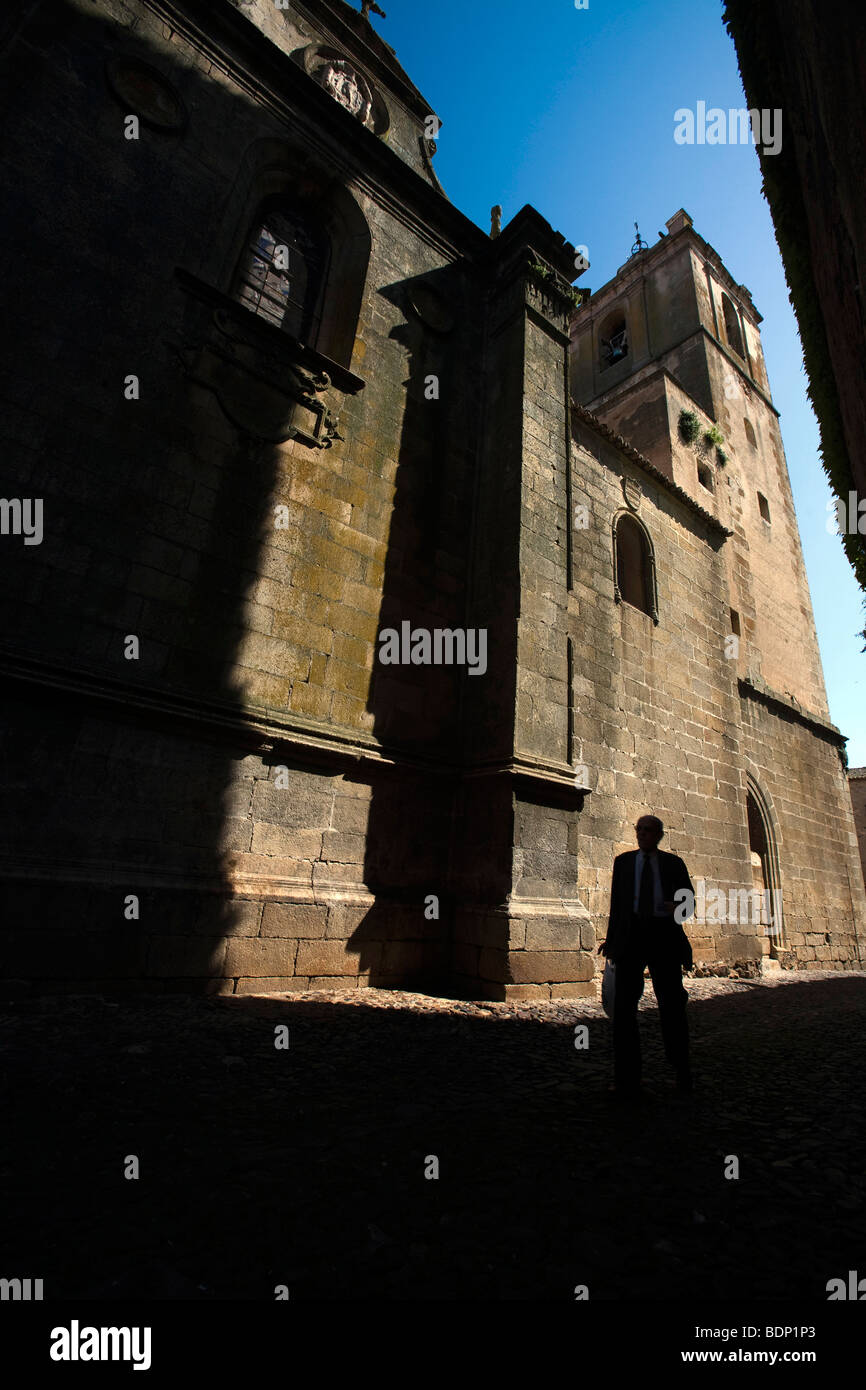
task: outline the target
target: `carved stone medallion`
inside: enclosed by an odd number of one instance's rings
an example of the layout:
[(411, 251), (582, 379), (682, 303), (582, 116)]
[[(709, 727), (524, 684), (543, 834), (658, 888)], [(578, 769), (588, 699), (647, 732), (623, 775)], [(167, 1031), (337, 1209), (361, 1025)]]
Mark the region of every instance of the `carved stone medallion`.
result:
[(293, 61), (299, 64), (315, 82), (359, 121), (380, 137), (389, 130), (390, 118), (387, 105), (368, 77), (338, 51), (326, 45), (311, 43), (291, 54)]
[(172, 84), (155, 68), (140, 59), (121, 55), (109, 59), (106, 65), (106, 77), (111, 92), (126, 112), (136, 115), (146, 125), (163, 132), (181, 132), (187, 124), (187, 113), (180, 96)]
[(315, 74), (315, 78), (330, 94), (336, 100), (364, 124), (368, 123), (372, 107), (372, 94), (364, 78), (344, 59), (329, 59), (320, 66)]

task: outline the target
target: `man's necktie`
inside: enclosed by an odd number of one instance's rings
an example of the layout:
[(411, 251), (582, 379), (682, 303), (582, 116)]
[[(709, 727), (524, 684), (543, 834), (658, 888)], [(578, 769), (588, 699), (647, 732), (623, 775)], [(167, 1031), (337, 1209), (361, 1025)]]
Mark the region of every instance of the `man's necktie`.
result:
[(652, 866), (647, 855), (645, 856), (643, 864), (640, 882), (638, 902), (638, 914), (641, 918), (654, 916), (655, 897)]

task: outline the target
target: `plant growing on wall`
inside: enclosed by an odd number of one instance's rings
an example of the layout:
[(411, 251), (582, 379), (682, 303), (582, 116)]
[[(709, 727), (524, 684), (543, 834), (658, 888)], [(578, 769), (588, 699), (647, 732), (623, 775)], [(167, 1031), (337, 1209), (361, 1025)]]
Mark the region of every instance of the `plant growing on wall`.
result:
[(529, 265), (530, 271), (551, 284), (565, 297), (571, 299), (575, 308), (580, 306), (584, 297), (584, 291), (578, 287), (567, 283), (562, 276), (558, 275), (553, 268), (541, 262), (536, 261)]
[(678, 423), (678, 429), (681, 440), (688, 445), (694, 443), (700, 432), (700, 421), (695, 413), (684, 409), (680, 413)]
[(704, 432), (703, 439), (707, 447), (714, 445), (720, 447), (723, 445), (724, 441), (722, 434), (716, 425), (713, 425)]

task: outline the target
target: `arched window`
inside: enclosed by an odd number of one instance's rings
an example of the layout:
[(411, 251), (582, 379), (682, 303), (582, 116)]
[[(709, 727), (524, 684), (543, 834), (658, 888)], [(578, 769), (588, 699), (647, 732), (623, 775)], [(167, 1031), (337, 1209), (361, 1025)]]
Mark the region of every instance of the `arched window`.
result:
[(648, 535), (639, 522), (630, 514), (622, 513), (614, 523), (614, 536), (615, 598), (639, 609), (658, 621), (654, 559)]
[(747, 440), (752, 448), (757, 448), (757, 440), (754, 428), (748, 418), (744, 416), (744, 428)]
[(616, 311), (604, 320), (599, 331), (599, 356), (601, 369), (604, 370), (625, 358), (629, 350), (627, 326), (623, 311)]
[(260, 209), (239, 264), (235, 279), (234, 294), (241, 304), (309, 346), (315, 346), (321, 319), (322, 298), (328, 258), (328, 241), (319, 228), (283, 203), (272, 203)]
[(722, 303), (726, 335), (729, 346), (740, 358), (744, 358), (744, 348), (737, 309), (729, 296), (722, 292)]
[(351, 371), (372, 245), (370, 228), (355, 194), (323, 158), (321, 162), (298, 132), (288, 139), (261, 136), (248, 145), (238, 165), (221, 233), (212, 238), (204, 265), (206, 278), (251, 312), (334, 363)]

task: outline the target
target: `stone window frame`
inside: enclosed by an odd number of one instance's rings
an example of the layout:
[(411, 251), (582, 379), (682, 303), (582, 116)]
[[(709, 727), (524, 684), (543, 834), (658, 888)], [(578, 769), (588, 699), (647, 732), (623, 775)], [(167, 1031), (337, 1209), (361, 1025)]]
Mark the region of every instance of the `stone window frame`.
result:
[[(631, 510), (625, 507), (619, 509), (614, 515), (611, 529), (614, 590), (614, 599), (617, 604), (628, 603), (629, 606), (651, 618), (655, 626), (659, 624), (657, 577), (654, 547), (651, 535), (644, 522)], [(625, 519), (634, 523), (641, 534), (644, 545), (644, 562), (645, 566), (644, 579), (649, 605), (649, 611), (639, 608), (623, 597), (619, 582), (617, 550), (617, 534), (620, 523)]]
[(211, 257), (203, 267), (204, 278), (235, 299), (235, 278), (262, 209), (280, 202), (321, 232), (328, 245), (327, 263), (315, 312), (317, 323), (316, 338), (305, 346), (347, 370), (351, 369), (372, 252), (372, 233), (367, 219), (348, 182), (320, 156), (289, 138), (262, 137), (248, 146), (240, 162), (228, 203), (233, 215), (223, 223), (223, 236), (213, 239)]

